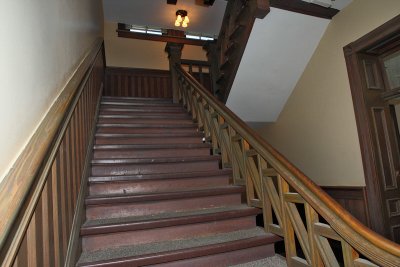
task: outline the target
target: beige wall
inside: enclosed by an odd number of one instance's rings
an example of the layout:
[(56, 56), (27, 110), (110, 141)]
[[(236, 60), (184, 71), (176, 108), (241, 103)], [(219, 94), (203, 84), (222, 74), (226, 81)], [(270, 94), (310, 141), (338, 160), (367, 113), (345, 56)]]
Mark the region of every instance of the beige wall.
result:
[[(106, 56), (107, 66), (126, 67), (136, 68), (157, 69), (168, 70), (169, 68), (168, 55), (164, 51), (166, 44), (165, 42), (152, 41), (126, 38), (119, 38), (116, 31), (117, 27), (117, 23), (115, 22), (105, 21), (104, 36), (105, 40)], [(182, 58), (188, 59), (207, 60), (205, 52), (201, 46), (197, 46), (185, 45), (182, 52)]]
[(2, 180), (24, 147), (42, 119), (83, 56), (92, 45), (97, 36), (101, 36), (103, 23), (101, 1), (97, 0), (72, 0), (68, 1), (56, 0), (44, 0), (40, 1), (4, 1), (0, 10), (0, 88), (1, 92), (0, 105), (0, 181)]
[(287, 102), (276, 123), (270, 124), (260, 130), (261, 134), (290, 160), (316, 182), (321, 185), (365, 185), (363, 170), (356, 125), (347, 72), (343, 51), (343, 47), (364, 35), (400, 13), (400, 0), (354, 0), (351, 4), (334, 17), (327, 29), (314, 54)]

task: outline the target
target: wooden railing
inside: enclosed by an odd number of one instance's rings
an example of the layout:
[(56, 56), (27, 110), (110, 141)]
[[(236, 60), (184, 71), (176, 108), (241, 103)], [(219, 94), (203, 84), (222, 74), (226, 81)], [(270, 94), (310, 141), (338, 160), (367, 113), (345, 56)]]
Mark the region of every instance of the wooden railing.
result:
[(208, 61), (194, 60), (185, 59), (181, 59), (180, 61), (183, 68), (199, 81), (199, 83), (203, 85), (206, 89), (212, 93), (214, 92), (212, 85), (210, 74), (210, 64)]
[(214, 93), (221, 101), (225, 103), (228, 97), (242, 57), (244, 52), (256, 18), (263, 18), (268, 14), (269, 10), (268, 0), (233, 0), (228, 1), (218, 39), (216, 43), (208, 42), (205, 46), (207, 53), (208, 59), (211, 65)]
[(96, 115), (103, 85), (104, 67), (104, 54), (102, 40), (98, 40), (94, 46), (84, 59), (50, 110), (10, 172), (1, 184), (0, 193), (0, 266), (67, 266), (73, 266), (80, 248), (79, 235), (79, 229), (83, 218), (83, 201), (85, 190), (88, 165), (91, 155), (90, 144), (94, 131)]
[(284, 238), (286, 257), (288, 266), (380, 266), (400, 266), (400, 246), (373, 232), (358, 221), (271, 146), (234, 114), (201, 86), (202, 85), (181, 67), (176, 65), (179, 86), (178, 93), (179, 99), (198, 123), (199, 127), (211, 143), (215, 153), (221, 154), (223, 167), (232, 167), (234, 184), (246, 184), (247, 200), (247, 205), (262, 208), (263, 212), (265, 230), (276, 234)]

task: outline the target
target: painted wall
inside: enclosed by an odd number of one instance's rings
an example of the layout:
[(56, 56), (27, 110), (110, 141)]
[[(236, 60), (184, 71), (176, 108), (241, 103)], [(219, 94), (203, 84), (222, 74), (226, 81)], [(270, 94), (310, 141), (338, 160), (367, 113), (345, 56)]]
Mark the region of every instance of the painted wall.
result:
[(357, 185), (361, 186), (365, 184), (363, 169), (355, 119), (347, 71), (343, 51), (344, 46), (366, 34), (400, 13), (400, 0), (354, 0), (351, 4), (334, 17), (328, 27), (317, 48), (278, 119), (275, 123), (267, 125), (259, 131), (265, 138), (314, 181), (321, 185)]
[(31, 1), (23, 0), (21, 1), (4, 1), (0, 10), (0, 88), (1, 92), (0, 105), (0, 181), (2, 180), (23, 149), (50, 107), (85, 54), (92, 45), (97, 37), (102, 35), (103, 22), (101, 1), (95, 0), (72, 0), (68, 1), (58, 0)]
[[(152, 41), (135, 39), (123, 38), (118, 37), (116, 32), (117, 26), (117, 22), (105, 21), (104, 33), (106, 53), (107, 66), (138, 68), (169, 70), (168, 54), (164, 51), (166, 44), (165, 42)], [(207, 60), (205, 51), (199, 46), (185, 45), (182, 52), (182, 58), (188, 59)]]

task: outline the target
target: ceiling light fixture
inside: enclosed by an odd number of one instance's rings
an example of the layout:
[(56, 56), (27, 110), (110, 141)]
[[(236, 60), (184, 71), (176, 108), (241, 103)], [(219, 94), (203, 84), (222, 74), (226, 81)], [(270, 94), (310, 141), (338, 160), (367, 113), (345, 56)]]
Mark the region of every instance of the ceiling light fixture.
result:
[(184, 10), (178, 10), (176, 11), (176, 15), (175, 26), (177, 27), (181, 26), (185, 28), (188, 26), (189, 21), (188, 12)]

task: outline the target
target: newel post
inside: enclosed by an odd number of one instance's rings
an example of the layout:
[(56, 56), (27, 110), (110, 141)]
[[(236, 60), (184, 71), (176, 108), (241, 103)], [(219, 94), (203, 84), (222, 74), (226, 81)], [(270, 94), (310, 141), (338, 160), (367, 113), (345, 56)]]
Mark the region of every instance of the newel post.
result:
[(181, 62), (181, 56), (182, 52), (183, 44), (171, 43), (168, 42), (165, 48), (165, 50), (168, 54), (169, 62), (170, 73), (171, 71), (172, 88), (173, 102), (175, 103), (179, 102), (178, 91), (178, 77), (176, 71), (174, 67), (177, 63), (180, 64)]

